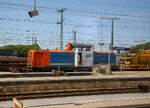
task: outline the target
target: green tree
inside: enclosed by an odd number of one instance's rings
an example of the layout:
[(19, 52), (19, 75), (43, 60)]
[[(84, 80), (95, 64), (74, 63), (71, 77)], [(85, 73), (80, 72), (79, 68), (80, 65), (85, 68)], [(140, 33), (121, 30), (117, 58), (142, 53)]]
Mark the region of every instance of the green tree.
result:
[(140, 51), (141, 50), (150, 50), (150, 42), (146, 42), (148, 43), (141, 44), (135, 45), (137, 46), (132, 46), (130, 50), (131, 53), (135, 53)]
[(14, 50), (16, 50), (18, 52), (18, 56), (21, 57), (27, 57), (28, 53), (28, 51), (35, 49), (39, 50), (40, 49), (41, 49), (39, 45), (37, 44), (33, 44), (35, 45), (8, 45), (1, 47), (0, 48), (1, 49)]

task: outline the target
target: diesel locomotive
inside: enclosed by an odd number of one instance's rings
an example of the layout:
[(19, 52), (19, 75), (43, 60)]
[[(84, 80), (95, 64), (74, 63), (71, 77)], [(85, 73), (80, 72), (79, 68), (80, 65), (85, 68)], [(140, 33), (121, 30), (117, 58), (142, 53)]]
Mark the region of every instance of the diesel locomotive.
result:
[(66, 45), (66, 50), (33, 50), (29, 51), (28, 56), (28, 60), (27, 67), (33, 71), (52, 71), (55, 75), (58, 71), (61, 72), (68, 71), (66, 72), (73, 71), (91, 71), (94, 64), (106, 64), (109, 62), (111, 66), (115, 65), (115, 56), (114, 52), (104, 52), (94, 51), (94, 46), (89, 44), (72, 44), (70, 43)]

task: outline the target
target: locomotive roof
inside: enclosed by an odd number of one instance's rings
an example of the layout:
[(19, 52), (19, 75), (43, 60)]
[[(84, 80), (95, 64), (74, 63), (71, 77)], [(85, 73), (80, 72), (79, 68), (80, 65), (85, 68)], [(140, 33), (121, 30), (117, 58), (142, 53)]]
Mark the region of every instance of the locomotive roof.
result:
[(88, 44), (71, 44), (73, 48), (92, 48), (93, 46), (94, 45)]

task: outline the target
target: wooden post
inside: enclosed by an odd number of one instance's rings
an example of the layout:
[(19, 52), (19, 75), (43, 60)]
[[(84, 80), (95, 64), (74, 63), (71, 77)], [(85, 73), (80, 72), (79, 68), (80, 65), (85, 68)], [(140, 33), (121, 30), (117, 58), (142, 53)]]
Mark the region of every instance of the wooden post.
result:
[(23, 108), (23, 103), (16, 98), (13, 98), (13, 100), (14, 108)]

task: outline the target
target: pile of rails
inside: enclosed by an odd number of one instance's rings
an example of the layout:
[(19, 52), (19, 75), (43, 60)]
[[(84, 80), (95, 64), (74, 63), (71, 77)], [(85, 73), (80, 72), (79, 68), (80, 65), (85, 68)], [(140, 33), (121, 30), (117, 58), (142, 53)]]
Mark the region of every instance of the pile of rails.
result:
[(22, 71), (26, 68), (27, 64), (27, 58), (23, 57), (0, 57), (0, 71), (5, 71), (18, 72)]

